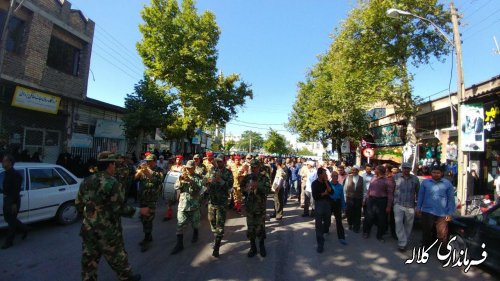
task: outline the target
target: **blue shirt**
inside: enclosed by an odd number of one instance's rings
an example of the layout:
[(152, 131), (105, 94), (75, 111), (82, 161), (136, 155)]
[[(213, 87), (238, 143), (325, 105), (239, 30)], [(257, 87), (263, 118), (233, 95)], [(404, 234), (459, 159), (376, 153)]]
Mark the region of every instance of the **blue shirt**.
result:
[(443, 178), (437, 181), (430, 179), (426, 179), (421, 183), (418, 195), (418, 199), (417, 208), (424, 212), (429, 213), (436, 216), (443, 216), (452, 215), (455, 210), (455, 205), (454, 188), (452, 184), (447, 180)]
[(291, 173), (291, 182), (295, 182), (297, 179), (297, 171), (298, 171), (297, 167), (290, 166), (289, 168)]
[(337, 200), (341, 200), (341, 208), (344, 209), (346, 204), (345, 201), (343, 184), (342, 186), (340, 183), (334, 184), (331, 182), (329, 182), (333, 192), (329, 195), (331, 199), (335, 201)]

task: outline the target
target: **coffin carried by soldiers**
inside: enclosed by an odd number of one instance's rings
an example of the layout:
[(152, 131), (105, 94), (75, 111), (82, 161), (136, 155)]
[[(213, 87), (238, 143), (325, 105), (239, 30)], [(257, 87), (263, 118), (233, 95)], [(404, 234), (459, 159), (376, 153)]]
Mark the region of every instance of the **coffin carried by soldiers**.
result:
[(163, 185), (163, 198), (169, 202), (173, 202), (177, 201), (177, 197), (175, 188), (175, 184), (177, 180), (181, 174), (180, 172), (173, 171), (169, 171), (171, 172), (168, 172), (164, 180)]

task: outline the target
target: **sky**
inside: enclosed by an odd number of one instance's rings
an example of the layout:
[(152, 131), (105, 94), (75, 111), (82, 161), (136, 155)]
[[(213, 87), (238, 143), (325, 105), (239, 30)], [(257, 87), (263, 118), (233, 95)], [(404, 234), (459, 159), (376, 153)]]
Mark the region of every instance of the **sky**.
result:
[[(330, 35), (357, 3), (353, 0), (197, 0), (196, 5), (200, 13), (206, 10), (213, 11), (221, 31), (218, 47), (219, 53), (218, 68), (226, 74), (238, 73), (244, 81), (250, 84), (254, 95), (238, 112), (238, 116), (227, 125), (226, 134), (240, 135), (244, 130), (252, 130), (265, 135), (270, 128), (277, 130), (293, 144), (296, 138), (282, 125), (286, 123), (297, 93), (297, 83), (304, 80), (308, 71), (317, 61), (317, 56), (325, 52), (331, 43)], [(142, 22), (140, 11), (150, 0), (70, 0), (73, 9), (80, 9), (84, 15), (96, 23), (87, 96), (123, 107), (125, 94), (133, 92), (134, 86), (142, 77), (144, 67), (135, 47), (141, 36), (137, 26)], [(497, 0), (459, 0), (454, 2), (462, 16), (460, 30), (462, 34), (464, 79), (466, 87), (489, 79), (500, 74), (500, 54), (496, 53), (493, 35), (500, 43), (500, 7)], [(430, 64), (412, 69), (415, 76), (412, 84), (415, 95), (432, 99), (448, 94), (452, 62), (450, 54), (443, 63), (433, 60)], [(456, 72), (453, 64), (451, 91), (456, 92)], [(445, 5), (449, 8), (449, 0), (442, 0)]]

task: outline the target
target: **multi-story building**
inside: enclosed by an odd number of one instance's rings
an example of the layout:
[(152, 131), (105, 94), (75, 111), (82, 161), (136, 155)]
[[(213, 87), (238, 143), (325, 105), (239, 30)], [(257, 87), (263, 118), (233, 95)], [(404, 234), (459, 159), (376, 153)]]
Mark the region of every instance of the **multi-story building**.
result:
[[(80, 11), (71, 9), (71, 2), (61, 0), (31, 0), (27, 1), (17, 1), (7, 27), (6, 40), (4, 46), (3, 66), (0, 71), (0, 147), (24, 158), (39, 152), (44, 162), (54, 162), (62, 152), (75, 152), (75, 148), (107, 149), (113, 146), (124, 149), (123, 134), (106, 135), (102, 134), (100, 138), (104, 137), (118, 140), (113, 144), (107, 145), (107, 141), (93, 139), (98, 125), (116, 128), (123, 109), (87, 98), (87, 86), (95, 24)], [(0, 0), (0, 23), (5, 22), (8, 13), (10, 1)], [(92, 151), (95, 157), (97, 151)]]

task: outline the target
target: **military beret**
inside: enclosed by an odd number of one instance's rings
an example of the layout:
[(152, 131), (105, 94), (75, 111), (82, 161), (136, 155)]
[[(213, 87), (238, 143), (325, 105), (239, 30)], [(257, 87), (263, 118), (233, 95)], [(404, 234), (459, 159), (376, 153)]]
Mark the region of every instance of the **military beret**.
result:
[(118, 155), (110, 151), (104, 151), (100, 153), (99, 152), (98, 158), (97, 156), (99, 162), (115, 162), (119, 161), (118, 156)]
[(213, 152), (206, 152), (206, 156), (209, 157), (213, 157), (214, 153), (213, 155)]
[(239, 155), (235, 155), (235, 157), (233, 158), (237, 159), (241, 159), (241, 156)]
[(148, 161), (154, 161), (156, 160), (156, 156), (154, 154), (150, 154), (146, 156), (145, 160)]
[(178, 159), (182, 159), (185, 158), (181, 155), (176, 155), (175, 158)]

